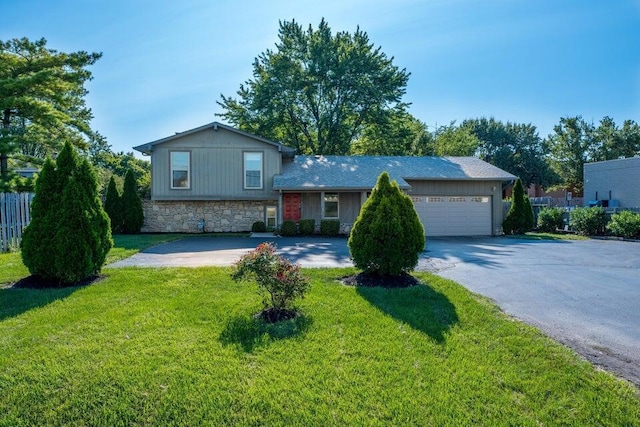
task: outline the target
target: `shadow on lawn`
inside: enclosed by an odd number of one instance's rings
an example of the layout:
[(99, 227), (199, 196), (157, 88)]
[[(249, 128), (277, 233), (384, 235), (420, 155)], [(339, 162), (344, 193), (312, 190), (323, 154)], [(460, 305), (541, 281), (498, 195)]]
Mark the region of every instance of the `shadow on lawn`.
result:
[(358, 287), (356, 292), (384, 313), (398, 320), (427, 335), (439, 343), (443, 343), (445, 339), (445, 333), (458, 322), (458, 318), (455, 307), (444, 294), (433, 290), (430, 286), (423, 284), (406, 288)]
[(82, 287), (72, 286), (71, 287), (40, 289), (14, 288), (10, 288), (0, 289), (0, 321), (4, 320), (8, 318), (18, 316), (30, 310), (40, 308), (59, 300), (66, 298)]
[(219, 340), (224, 345), (236, 345), (245, 352), (250, 353), (256, 348), (266, 345), (276, 340), (292, 338), (296, 336), (304, 335), (313, 322), (311, 318), (303, 315), (301, 315), (294, 319), (286, 320), (270, 324), (265, 322), (258, 318), (239, 316), (230, 319), (221, 334)]

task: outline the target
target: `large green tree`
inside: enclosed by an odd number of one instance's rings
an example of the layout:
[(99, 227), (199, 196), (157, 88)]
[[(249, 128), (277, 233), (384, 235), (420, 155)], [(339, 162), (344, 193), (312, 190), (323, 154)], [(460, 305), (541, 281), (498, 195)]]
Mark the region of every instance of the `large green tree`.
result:
[(612, 118), (605, 116), (600, 122), (597, 128), (593, 128), (593, 144), (591, 156), (591, 160), (598, 161), (611, 160), (621, 158), (633, 157), (640, 154), (640, 127), (634, 120), (625, 120), (622, 127), (618, 127)]
[(358, 138), (351, 145), (350, 154), (361, 155), (374, 155), (397, 156), (410, 155), (415, 156), (431, 154), (434, 139), (427, 129), (426, 125), (406, 111), (399, 111), (393, 110), (382, 116), (379, 122), (366, 127)]
[(473, 156), (481, 145), (479, 138), (467, 127), (456, 126), (454, 121), (448, 125), (441, 126), (436, 129), (433, 141), (433, 151), (428, 155), (441, 156)]
[(559, 124), (554, 127), (554, 133), (548, 136), (549, 154), (551, 165), (555, 171), (561, 178), (565, 185), (569, 186), (578, 196), (582, 195), (583, 187), (583, 181), (584, 163), (592, 160), (597, 148), (594, 125), (583, 120), (580, 116), (573, 117), (561, 118)]
[(42, 160), (49, 154), (60, 151), (64, 141), (70, 141), (77, 147), (87, 149), (92, 142), (102, 138), (90, 128), (92, 113), (85, 103), (86, 90), (84, 84), (93, 77), (87, 68), (92, 65), (101, 57), (101, 53), (88, 53), (84, 51), (65, 53), (47, 48), (45, 38), (33, 42), (26, 38), (0, 41), (0, 111), (2, 122), (0, 130), (0, 179), (8, 180), (8, 159), (10, 155), (18, 154), (28, 158), (36, 158)]
[(316, 30), (310, 25), (306, 30), (295, 21), (281, 21), (275, 50), (268, 49), (257, 57), (253, 64), (253, 77), (240, 86), (236, 98), (222, 95), (219, 104), (224, 110), (220, 115), (241, 129), (268, 138), (285, 142), (305, 154), (348, 154), (353, 141), (360, 137), (364, 130), (387, 119), (389, 111), (402, 112), (407, 105), (402, 102), (409, 76), (408, 72), (393, 65), (393, 60), (370, 42), (367, 34), (358, 28), (354, 33), (340, 32), (333, 34), (324, 18)]
[(546, 149), (544, 142), (540, 137), (535, 126), (531, 124), (505, 123), (493, 118), (477, 118), (463, 121), (461, 127), (468, 129), (479, 139), (480, 143), (477, 150), (477, 155), (482, 159), (496, 166), (521, 178), (524, 185), (537, 184), (547, 185), (557, 183), (557, 178), (551, 170), (545, 159)]

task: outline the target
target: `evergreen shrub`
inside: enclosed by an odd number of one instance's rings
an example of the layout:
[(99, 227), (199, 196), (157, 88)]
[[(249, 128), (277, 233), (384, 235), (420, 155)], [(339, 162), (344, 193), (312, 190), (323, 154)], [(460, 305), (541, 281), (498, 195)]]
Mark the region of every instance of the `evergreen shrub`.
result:
[(378, 179), (376, 186), (363, 206), (350, 234), (348, 245), (355, 265), (365, 273), (397, 276), (412, 271), (418, 263), (419, 254), (424, 251), (425, 243), (424, 229), (410, 198), (402, 192), (395, 181), (391, 182), (388, 173), (383, 172)]
[(324, 236), (334, 237), (339, 235), (340, 229), (340, 220), (336, 219), (323, 219), (320, 223), (320, 234)]
[(315, 233), (315, 219), (304, 219), (300, 220), (298, 225), (299, 227), (299, 231), (301, 235), (306, 236), (311, 235)]
[(503, 230), (505, 234), (523, 234), (529, 231), (531, 231), (534, 225), (534, 217), (529, 198), (524, 192), (524, 188), (521, 180), (517, 179), (513, 188), (513, 194), (511, 206), (505, 219), (503, 222)]
[(122, 197), (122, 210), (123, 214), (122, 227), (122, 231), (127, 234), (132, 234), (139, 233), (144, 223), (144, 214), (140, 197), (138, 192), (137, 183), (133, 172), (130, 168), (126, 173), (124, 183)]
[(281, 230), (281, 234), (284, 236), (293, 236), (297, 234), (297, 231), (296, 222), (292, 220), (286, 220), (282, 222)]
[(105, 198), (104, 209), (110, 219), (112, 233), (119, 233), (122, 231), (123, 223), (123, 215), (122, 196), (118, 190), (113, 174), (109, 181)]
[(111, 238), (110, 221), (102, 206), (98, 194), (97, 179), (92, 167), (87, 160), (79, 160), (71, 143), (67, 142), (55, 163), (48, 158), (36, 182), (36, 192), (32, 205), (31, 222), (25, 230), (21, 244), (23, 262), (31, 274), (63, 284), (75, 283), (99, 272), (113, 243)]
[(251, 231), (257, 233), (262, 233), (267, 231), (265, 222), (263, 221), (257, 221), (252, 224)]

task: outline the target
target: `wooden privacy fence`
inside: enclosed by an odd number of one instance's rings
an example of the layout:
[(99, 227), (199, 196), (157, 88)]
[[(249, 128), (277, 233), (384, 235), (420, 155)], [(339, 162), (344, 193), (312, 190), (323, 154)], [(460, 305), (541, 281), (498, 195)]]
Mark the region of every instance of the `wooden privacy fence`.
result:
[(0, 252), (6, 252), (13, 248), (19, 247), (23, 230), (30, 223), (30, 205), (34, 195), (33, 193), (0, 193)]

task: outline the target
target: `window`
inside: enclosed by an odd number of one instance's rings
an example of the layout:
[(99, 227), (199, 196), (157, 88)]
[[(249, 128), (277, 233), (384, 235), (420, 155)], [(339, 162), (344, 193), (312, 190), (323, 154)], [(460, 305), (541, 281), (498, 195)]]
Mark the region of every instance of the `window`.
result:
[(244, 189), (262, 189), (263, 154), (254, 152), (244, 152)]
[(339, 218), (339, 200), (338, 193), (324, 193), (324, 200), (323, 218)]
[(170, 152), (171, 180), (171, 189), (190, 189), (190, 152), (174, 151), (176, 152)]
[(274, 206), (267, 206), (265, 210), (265, 222), (267, 229), (267, 230), (271, 231), (275, 229), (277, 226), (277, 208)]

